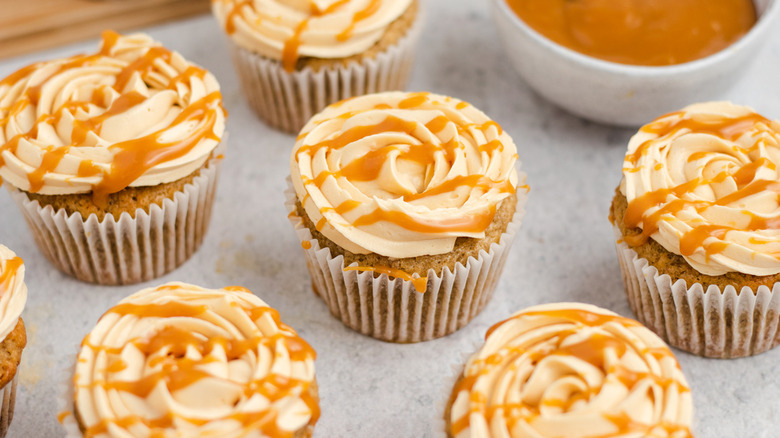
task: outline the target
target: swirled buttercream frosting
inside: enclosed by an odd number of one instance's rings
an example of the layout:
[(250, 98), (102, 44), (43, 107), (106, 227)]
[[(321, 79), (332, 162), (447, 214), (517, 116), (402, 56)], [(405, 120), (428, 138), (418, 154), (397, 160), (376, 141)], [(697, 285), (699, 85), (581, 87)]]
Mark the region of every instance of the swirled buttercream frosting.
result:
[(469, 359), (461, 376), (453, 391), (447, 422), (450, 435), (457, 438), (475, 437), (570, 438), (600, 438), (691, 437), (692, 402), (689, 388), (676, 360), (663, 341), (639, 323), (594, 306), (574, 303), (561, 303), (529, 307), (490, 329), (483, 347)]
[(216, 79), (207, 71), (188, 62), (179, 54), (166, 49), (144, 34), (122, 36), (108, 31), (103, 34), (102, 46), (97, 53), (31, 64), (0, 81), (0, 177), (20, 190), (47, 195), (93, 193), (98, 200), (127, 187), (152, 186), (177, 180), (194, 172), (204, 164), (221, 139), (225, 125), (225, 113), (221, 106), (221, 96)]
[(651, 238), (668, 251), (683, 256), (690, 266), (704, 275), (719, 275), (732, 272), (762, 276), (780, 273), (780, 174), (777, 167), (780, 162), (780, 123), (763, 117), (750, 108), (725, 102), (711, 102), (690, 106), (680, 111), (663, 116), (643, 127), (630, 140), (623, 167), (623, 179), (619, 188), (629, 203), (623, 220), (626, 226), (642, 228), (642, 233), (636, 236), (626, 236), (626, 243), (636, 246)]
[(499, 125), (473, 106), (453, 98), (427, 93), (388, 92), (355, 98), (332, 105), (311, 119), (297, 139), (291, 158), (292, 181), (299, 200), (309, 218), (326, 237), (348, 251), (358, 254), (374, 253), (394, 259), (451, 252), (458, 237), (483, 238), (485, 230), (493, 219), (498, 204), (517, 191), (518, 177), (515, 167), (517, 156), (515, 144)]
[(107, 312), (83, 341), (75, 372), (75, 410), (85, 436), (100, 437), (293, 437), (298, 431), (314, 425), (319, 415), (314, 366), (315, 351), (289, 327), (281, 323), (277, 312), (247, 290), (238, 287), (210, 290), (180, 283), (171, 283), (157, 288), (146, 289), (128, 297)]
[(27, 295), (27, 289), (24, 279), (25, 270), (23, 262), (13, 251), (0, 244), (0, 341), (6, 338), (16, 326), (26, 303)]
[(298, 57), (303, 56), (319, 58), (344, 58), (361, 53), (369, 49), (383, 36), (389, 25), (406, 11), (413, 0), (297, 0), (291, 1), (269, 0), (212, 0), (212, 10), (222, 27), (239, 46), (269, 58), (281, 61), (287, 70), (293, 70)]

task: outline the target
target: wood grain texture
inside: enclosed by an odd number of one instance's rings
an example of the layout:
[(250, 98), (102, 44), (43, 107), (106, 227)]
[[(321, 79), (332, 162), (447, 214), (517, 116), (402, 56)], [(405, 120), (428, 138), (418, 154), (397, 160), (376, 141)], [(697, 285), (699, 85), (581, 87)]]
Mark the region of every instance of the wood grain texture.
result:
[(66, 44), (81, 40), (99, 37), (103, 30), (108, 29), (119, 31), (126, 31), (189, 16), (209, 12), (210, 0), (0, 0), (0, 6), (4, 12), (0, 16), (0, 59)]

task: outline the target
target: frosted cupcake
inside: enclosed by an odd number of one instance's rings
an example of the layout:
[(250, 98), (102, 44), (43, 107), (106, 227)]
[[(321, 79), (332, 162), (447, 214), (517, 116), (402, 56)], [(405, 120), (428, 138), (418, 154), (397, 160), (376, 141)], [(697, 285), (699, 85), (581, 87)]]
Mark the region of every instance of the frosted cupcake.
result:
[(447, 437), (459, 438), (478, 437), (484, 438), (497, 437), (637, 438), (654, 437), (691, 438), (692, 401), (689, 387), (675, 358), (663, 341), (636, 321), (624, 318), (596, 306), (574, 303), (559, 303), (532, 307), (516, 313), (512, 317), (489, 330), (483, 347), (469, 358), (452, 392), (445, 415)]
[(6, 435), (14, 414), (18, 369), (21, 359), (22, 352), (27, 342), (25, 327), (20, 316), (25, 306), (27, 297), (27, 288), (24, 281), (25, 268), (22, 259), (18, 257), (7, 247), (0, 245), (0, 340), (0, 397), (0, 438)]
[(157, 288), (145, 289), (123, 300), (104, 315), (83, 342), (75, 368), (73, 404), (75, 411), (64, 423), (70, 437), (181, 436), (200, 436), (261, 438), (310, 437), (319, 415), (319, 404), (314, 366), (315, 352), (294, 330), (280, 322), (279, 314), (246, 289), (238, 287), (210, 290), (181, 283), (171, 283)]
[(308, 122), (297, 140), (291, 158), (291, 180), (294, 190), (287, 191), (290, 219), (304, 248), (315, 292), (326, 301), (332, 313), (354, 330), (380, 339), (396, 342), (417, 342), (446, 335), (464, 326), (485, 307), (496, 285), (513, 238), (521, 220), (527, 187), (516, 172), (517, 150), (510, 136), (478, 109), (458, 99), (427, 93), (389, 92), (355, 98), (332, 105)]
[(176, 268), (193, 254), (201, 243), (209, 221), (217, 177), (218, 148), (225, 129), (225, 116), (218, 84), (212, 75), (142, 34), (124, 36), (105, 31), (99, 52), (32, 64), (0, 81), (0, 175), (24, 214), (37, 243), (48, 259), (64, 272), (84, 281), (107, 284), (125, 284), (150, 280)]
[(777, 290), (780, 271), (780, 204), (777, 199), (780, 188), (780, 123), (769, 120), (749, 108), (724, 102), (713, 102), (694, 105), (659, 118), (644, 127), (630, 140), (623, 168), (623, 178), (612, 203), (611, 214), (615, 228), (619, 258), (629, 301), (638, 318), (673, 346), (701, 355), (713, 357), (738, 357), (764, 352), (780, 343), (780, 294)]
[(404, 89), (409, 75), (421, 26), (418, 0), (326, 0), (322, 1), (236, 0), (212, 0), (213, 13), (228, 36), (233, 57), (244, 91), (253, 110), (271, 126), (293, 133), (299, 131), (309, 118), (328, 105), (346, 98), (383, 91)]

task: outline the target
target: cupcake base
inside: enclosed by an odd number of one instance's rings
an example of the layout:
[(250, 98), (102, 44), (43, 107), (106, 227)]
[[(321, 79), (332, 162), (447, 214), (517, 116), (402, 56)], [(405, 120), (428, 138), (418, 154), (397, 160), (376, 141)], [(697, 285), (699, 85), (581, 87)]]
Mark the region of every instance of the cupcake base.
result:
[(14, 412), (16, 391), (18, 378), (18, 373), (12, 380), (2, 388), (2, 404), (0, 407), (0, 438), (5, 437), (12, 421)]
[(404, 89), (410, 74), (423, 21), (421, 11), (417, 10), (413, 24), (395, 44), (371, 57), (366, 56), (344, 64), (337, 62), (315, 69), (310, 66), (291, 72), (286, 71), (280, 62), (249, 51), (229, 41), (231, 53), (243, 89), (251, 107), (259, 117), (275, 128), (292, 133), (297, 133), (311, 117), (329, 105), (344, 99), (377, 92)]
[[(355, 331), (385, 341), (399, 343), (412, 343), (430, 340), (451, 334), (466, 325), (482, 310), (490, 299), (499, 279), (513, 240), (524, 215), (524, 193), (520, 192), (516, 211), (497, 244), (492, 244), (488, 251), (479, 251), (477, 258), (469, 257), (466, 265), (457, 262), (454, 271), (447, 267), (438, 272), (431, 269), (427, 272), (427, 286), (425, 292), (419, 292), (414, 285), (414, 280), (406, 280), (385, 274), (377, 275), (372, 271), (345, 270), (344, 255), (333, 257), (329, 248), (323, 248), (296, 212), (296, 194), (290, 185), (286, 193), (289, 218), (303, 247), (312, 281), (314, 292), (324, 300), (333, 315)], [(350, 265), (357, 268), (357, 262)]]
[(616, 246), (626, 293), (631, 307), (638, 320), (652, 330), (670, 345), (697, 355), (715, 358), (732, 358), (749, 356), (765, 352), (780, 344), (780, 283), (775, 283), (771, 289), (763, 285), (753, 289), (746, 286), (738, 291), (731, 285), (723, 287), (711, 284), (706, 288), (699, 282), (689, 286), (682, 278), (675, 281), (668, 275), (661, 275), (646, 259), (642, 258), (623, 241), (621, 231), (615, 226)]
[(117, 221), (113, 215), (106, 215), (101, 221), (93, 214), (84, 219), (79, 212), (68, 214), (64, 208), (56, 210), (49, 205), (43, 206), (24, 192), (8, 185), (12, 198), (20, 208), (33, 234), (35, 241), (45, 256), (61, 271), (85, 282), (109, 285), (132, 284), (151, 280), (170, 272), (188, 260), (201, 244), (209, 223), (218, 177), (219, 159), (212, 159), (189, 184), (170, 198), (163, 199), (162, 205), (152, 204), (148, 210), (136, 209), (133, 216), (123, 212)]

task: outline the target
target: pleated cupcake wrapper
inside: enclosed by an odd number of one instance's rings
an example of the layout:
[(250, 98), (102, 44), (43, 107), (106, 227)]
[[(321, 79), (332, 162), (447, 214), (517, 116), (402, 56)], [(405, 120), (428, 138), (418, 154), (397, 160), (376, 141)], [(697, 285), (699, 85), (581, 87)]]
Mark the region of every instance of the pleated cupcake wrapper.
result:
[(288, 178), (287, 200), (288, 216), (301, 242), (307, 242), (310, 248), (304, 250), (314, 290), (327, 304), (332, 314), (353, 330), (381, 340), (399, 343), (410, 343), (431, 340), (453, 333), (471, 321), (487, 304), (497, 284), (515, 235), (520, 226), (524, 211), (525, 194), (519, 194), (516, 212), (502, 235), (498, 244), (492, 244), (488, 252), (480, 251), (477, 258), (469, 257), (466, 267), (460, 263), (456, 264), (454, 272), (447, 268), (438, 273), (428, 270), (427, 290), (423, 293), (416, 291), (412, 281), (389, 277), (385, 273), (374, 278), (374, 273), (369, 271), (344, 271), (344, 256), (332, 257), (329, 248), (322, 248), (296, 213), (296, 195)]
[(85, 221), (79, 212), (68, 216), (64, 208), (56, 211), (50, 206), (41, 207), (38, 201), (32, 201), (26, 193), (7, 185), (12, 197), (21, 210), (41, 251), (58, 269), (85, 282), (109, 285), (131, 284), (151, 280), (170, 272), (188, 260), (201, 244), (209, 224), (214, 196), (218, 178), (219, 160), (215, 159), (200, 171), (200, 175), (169, 199), (164, 200), (161, 207), (155, 204), (151, 206), (148, 213), (141, 209), (136, 209), (135, 218), (124, 212), (118, 221), (110, 214), (100, 221), (92, 214)]
[(673, 282), (669, 274), (659, 275), (658, 270), (641, 257), (623, 241), (621, 231), (615, 227), (616, 246), (626, 292), (631, 308), (640, 321), (672, 346), (701, 356), (717, 358), (732, 358), (750, 356), (767, 351), (780, 343), (780, 283), (775, 283), (771, 290), (763, 285), (754, 290), (746, 286), (738, 293), (731, 284), (722, 289), (714, 284), (705, 289), (699, 282), (688, 287), (683, 279)]
[(298, 133), (308, 120), (327, 106), (344, 99), (371, 93), (404, 89), (410, 75), (423, 20), (422, 10), (418, 10), (415, 21), (404, 36), (395, 44), (372, 58), (367, 57), (357, 62), (349, 62), (346, 66), (336, 65), (315, 71), (309, 67), (299, 71), (287, 72), (280, 62), (252, 52), (237, 45), (230, 39), (229, 46), (242, 86), (252, 109), (271, 126), (287, 132)]
[(14, 412), (16, 392), (18, 379), (18, 370), (13, 379), (4, 386), (0, 391), (2, 391), (2, 406), (0, 406), (0, 438), (5, 437), (11, 424), (13, 418)]

